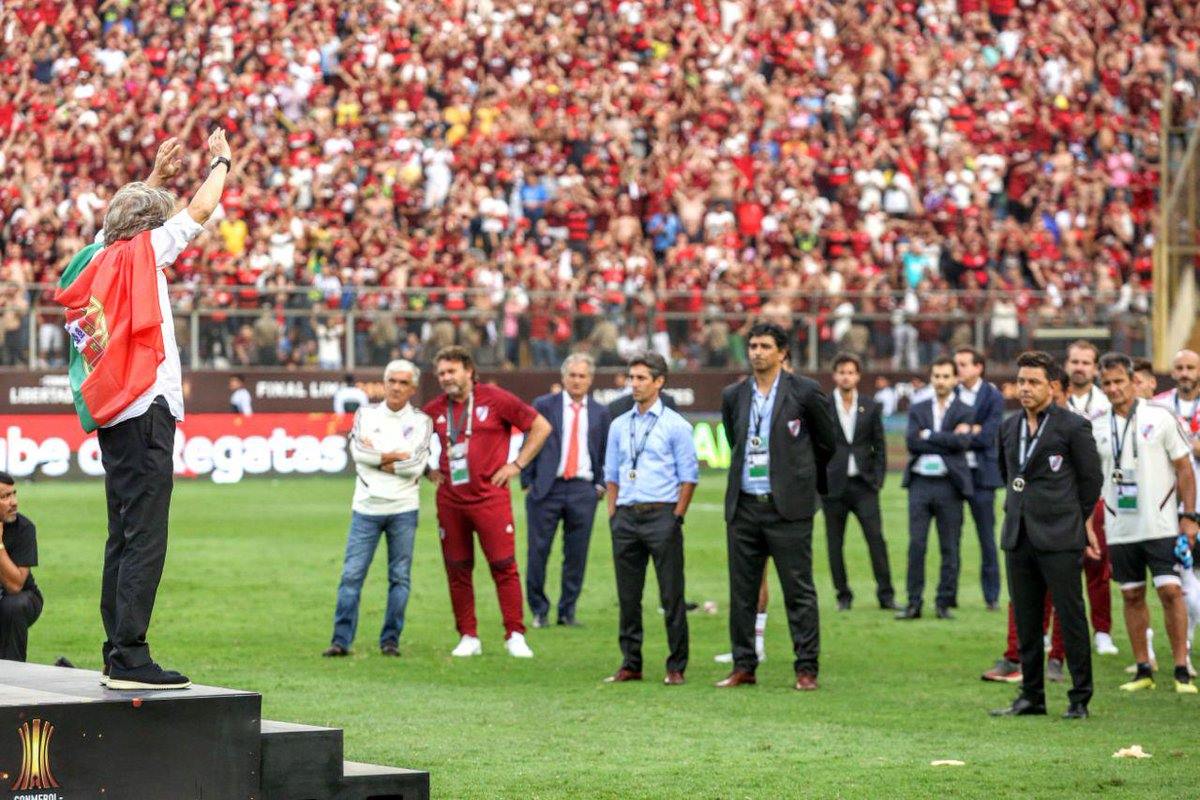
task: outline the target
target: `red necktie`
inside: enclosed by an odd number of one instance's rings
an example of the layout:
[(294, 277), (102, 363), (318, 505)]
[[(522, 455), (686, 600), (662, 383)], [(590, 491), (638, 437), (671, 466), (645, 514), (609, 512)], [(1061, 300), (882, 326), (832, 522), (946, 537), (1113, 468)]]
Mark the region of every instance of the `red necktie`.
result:
[(581, 402), (572, 402), (571, 406), (574, 414), (569, 437), (569, 441), (563, 475), (564, 480), (575, 479), (578, 468), (579, 449), (578, 442), (580, 420)]

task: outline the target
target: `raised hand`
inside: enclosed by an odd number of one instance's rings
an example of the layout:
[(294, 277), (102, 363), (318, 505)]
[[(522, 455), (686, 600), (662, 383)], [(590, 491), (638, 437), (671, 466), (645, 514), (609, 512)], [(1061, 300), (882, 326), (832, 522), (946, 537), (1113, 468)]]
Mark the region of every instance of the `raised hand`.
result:
[(222, 157), (231, 159), (231, 150), (229, 145), (226, 140), (225, 132), (223, 128), (218, 127), (211, 132), (207, 142), (210, 155), (214, 157)]
[(177, 137), (171, 137), (162, 142), (156, 154), (153, 171), (162, 180), (169, 180), (179, 173), (182, 163), (180, 156), (182, 149), (182, 145)]

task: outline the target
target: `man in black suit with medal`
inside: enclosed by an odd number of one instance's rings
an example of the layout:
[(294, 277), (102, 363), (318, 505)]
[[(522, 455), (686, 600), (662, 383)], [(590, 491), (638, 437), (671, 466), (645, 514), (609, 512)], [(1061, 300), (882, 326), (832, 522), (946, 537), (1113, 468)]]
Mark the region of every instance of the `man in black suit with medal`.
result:
[(788, 337), (782, 328), (772, 323), (757, 323), (749, 330), (747, 350), (754, 375), (723, 390), (722, 421), (732, 452), (725, 503), (730, 580), (730, 628), (734, 670), (716, 686), (726, 688), (755, 683), (757, 660), (754, 638), (759, 589), (767, 557), (774, 561), (781, 585), (794, 649), (795, 690), (817, 690), (819, 642), (818, 604), (812, 573), (812, 532), (818, 492), (826, 492), (827, 464), (834, 454), (836, 425), (827, 399), (814, 381), (784, 371)]
[(963, 502), (974, 495), (973, 477), (965, 454), (971, 448), (974, 419), (973, 409), (953, 396), (957, 381), (954, 361), (945, 355), (934, 360), (930, 369), (930, 383), (934, 390), (934, 398), (914, 404), (909, 412), (906, 441), (910, 456), (901, 484), (909, 489), (909, 542), (907, 582), (908, 604), (895, 618), (903, 620), (919, 619), (922, 613), (926, 555), (930, 520), (936, 520), (941, 566), (935, 602), (938, 619), (952, 619), (950, 608), (955, 605), (960, 567), (959, 550), (963, 519)]
[(1100, 494), (1102, 483), (1101, 464), (1089, 421), (1052, 403), (1050, 383), (1058, 378), (1058, 366), (1045, 352), (1026, 352), (1018, 358), (1017, 388), (1023, 412), (1004, 421), (1000, 436), (1000, 470), (1007, 487), (1001, 545), (1005, 552), (1007, 578), (1015, 616), (1022, 670), (1022, 691), (1011, 706), (989, 712), (995, 716), (1045, 715), (1043, 617), (1047, 589), (1059, 615), (1072, 682), (1066, 719), (1084, 719), (1092, 693), (1091, 650), (1081, 583), (1083, 557), (1098, 558), (1100, 549), (1093, 533), (1084, 528)]
[(848, 581), (843, 555), (845, 527), (850, 513), (857, 518), (867, 543), (876, 585), (876, 595), (881, 609), (896, 609), (885, 540), (883, 535), (879, 496), (886, 474), (886, 447), (880, 404), (856, 391), (862, 374), (860, 358), (844, 352), (834, 359), (833, 377), (836, 388), (830, 399), (830, 407), (841, 428), (836, 437), (836, 451), (828, 467), (828, 495), (821, 500), (825, 516), (830, 566), (839, 610), (850, 610), (853, 598)]

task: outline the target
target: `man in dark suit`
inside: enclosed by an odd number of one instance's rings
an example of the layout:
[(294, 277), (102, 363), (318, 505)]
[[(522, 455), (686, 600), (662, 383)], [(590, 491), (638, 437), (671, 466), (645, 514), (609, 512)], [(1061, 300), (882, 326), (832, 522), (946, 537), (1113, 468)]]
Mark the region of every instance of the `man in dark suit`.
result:
[(909, 541), (907, 582), (908, 604), (896, 619), (916, 619), (921, 616), (925, 581), (925, 561), (930, 520), (936, 519), (941, 565), (936, 598), (936, 615), (942, 619), (952, 619), (950, 610), (956, 598), (959, 569), (959, 543), (963, 518), (962, 501), (973, 496), (973, 480), (965, 455), (970, 445), (973, 421), (972, 409), (953, 397), (957, 382), (954, 361), (946, 355), (933, 361), (929, 375), (935, 397), (915, 404), (909, 411), (906, 441), (910, 455), (901, 485), (909, 489)]
[(853, 598), (848, 581), (843, 555), (845, 529), (848, 515), (853, 513), (861, 527), (868, 546), (880, 608), (896, 609), (885, 540), (883, 535), (879, 496), (886, 474), (886, 446), (880, 405), (870, 398), (859, 395), (857, 389), (861, 376), (861, 360), (853, 354), (843, 353), (834, 359), (833, 376), (836, 389), (830, 399), (830, 409), (841, 427), (835, 438), (836, 450), (827, 470), (829, 493), (823, 499), (831, 574), (836, 591), (839, 610), (850, 610)]
[(985, 360), (980, 352), (969, 346), (957, 348), (954, 357), (959, 384), (956, 390), (956, 399), (974, 409), (974, 422), (971, 427), (971, 440), (966, 455), (972, 475), (974, 490), (968, 502), (975, 525), (981, 553), (981, 587), (987, 610), (999, 610), (1000, 580), (999, 561), (995, 538), (995, 490), (1001, 486), (998, 453), (998, 431), (1003, 418), (1004, 400), (999, 390), (984, 378)]
[(754, 375), (723, 390), (722, 423), (732, 451), (725, 503), (730, 580), (730, 629), (734, 669), (718, 686), (733, 687), (756, 682), (755, 621), (761, 579), (768, 556), (774, 561), (781, 584), (794, 650), (795, 690), (817, 690), (819, 643), (818, 603), (812, 573), (812, 528), (818, 493), (826, 493), (827, 465), (833, 455), (836, 426), (827, 399), (813, 380), (792, 375), (782, 368), (787, 358), (787, 333), (774, 323), (757, 323), (749, 329), (747, 349)]
[(533, 617), (533, 628), (545, 628), (548, 624), (549, 602), (544, 590), (546, 567), (554, 536), (560, 520), (563, 524), (563, 560), (561, 589), (557, 610), (557, 624), (572, 626), (576, 624), (575, 612), (584, 577), (589, 544), (598, 499), (604, 495), (604, 458), (610, 420), (607, 409), (591, 397), (590, 391), (594, 377), (594, 361), (590, 355), (577, 353), (567, 357), (562, 366), (563, 391), (537, 397), (532, 406), (550, 422), (551, 432), (542, 450), (521, 473), (521, 486), (527, 490), (526, 505), (528, 528), (528, 561), (526, 569), (526, 595)]
[(1092, 692), (1091, 652), (1081, 584), (1082, 557), (1097, 558), (1100, 552), (1094, 533), (1084, 528), (1100, 494), (1102, 484), (1101, 463), (1089, 421), (1052, 403), (1050, 383), (1058, 377), (1058, 366), (1045, 352), (1028, 352), (1019, 356), (1017, 386), (1023, 412), (1003, 422), (1000, 437), (1000, 470), (1007, 488), (1001, 544), (1006, 556), (1007, 578), (1016, 621), (1022, 669), (1022, 692), (1010, 707), (992, 711), (993, 716), (1045, 715), (1043, 617), (1047, 589), (1059, 615), (1072, 682), (1066, 718), (1085, 719)]

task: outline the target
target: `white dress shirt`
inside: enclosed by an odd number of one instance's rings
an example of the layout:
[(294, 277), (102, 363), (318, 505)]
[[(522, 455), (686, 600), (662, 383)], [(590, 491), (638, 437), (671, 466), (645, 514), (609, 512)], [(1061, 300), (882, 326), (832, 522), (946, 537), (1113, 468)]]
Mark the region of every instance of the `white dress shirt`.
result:
[[(852, 392), (849, 412), (845, 409), (842, 393), (838, 390), (835, 394), (835, 404), (840, 424), (845, 435), (847, 442), (853, 443), (854, 432), (856, 425), (858, 406), (858, 395), (857, 391)], [(847, 477), (853, 477), (860, 474), (852, 451), (848, 460)]]
[[(575, 478), (593, 482), (594, 477), (588, 445), (588, 400), (586, 395), (580, 403), (578, 433), (577, 431), (578, 452)], [(567, 391), (561, 392), (563, 405), (563, 428), (561, 432), (562, 450), (556, 476), (563, 477), (566, 466), (569, 444), (568, 438), (571, 432), (575, 417), (575, 412), (572, 406), (574, 402)]]
[(947, 398), (943, 406), (940, 400), (935, 396), (932, 400), (932, 407), (933, 425), (932, 430), (941, 432), (944, 418), (953, 399), (951, 396)]
[[(959, 384), (958, 399), (965, 404), (974, 408), (983, 384), (983, 378), (977, 378), (973, 389), (969, 387), (964, 383)], [(969, 468), (974, 469), (978, 467), (978, 460), (976, 452), (972, 450), (967, 450), (965, 455), (967, 462)]]
[[(158, 364), (155, 383), (104, 427), (111, 427), (127, 420), (141, 416), (148, 411), (155, 397), (163, 395), (173, 417), (180, 422), (184, 419), (184, 410), (180, 360), (166, 278), (162, 269), (174, 262), (192, 240), (203, 230), (203, 226), (193, 220), (185, 208), (160, 226), (152, 230), (150, 236), (157, 269), (157, 292), (162, 321), (160, 328), (165, 354), (163, 361)], [(103, 231), (95, 237), (97, 242), (103, 242)]]

